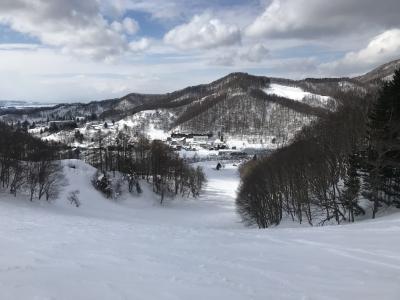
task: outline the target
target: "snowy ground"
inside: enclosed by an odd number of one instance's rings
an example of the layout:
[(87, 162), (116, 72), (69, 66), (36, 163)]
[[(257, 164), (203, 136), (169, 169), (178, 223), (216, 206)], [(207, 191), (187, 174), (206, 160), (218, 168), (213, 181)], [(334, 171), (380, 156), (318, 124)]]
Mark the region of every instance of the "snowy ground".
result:
[[(79, 162), (74, 162), (76, 169), (65, 167), (69, 182), (60, 200), (52, 204), (28, 202), (0, 194), (0, 299), (219, 299), (400, 299), (400, 214), (395, 214), (373, 221), (366, 221), (351, 225), (310, 228), (277, 228), (266, 230), (243, 228), (234, 209), (234, 199), (238, 181), (237, 168), (231, 164), (221, 171), (213, 171), (214, 163), (202, 163), (209, 179), (204, 195), (196, 201), (172, 201), (162, 208), (157, 203), (158, 199), (147, 191), (140, 197), (125, 197), (117, 202), (105, 199), (90, 187), (89, 182), (93, 168)], [(75, 208), (66, 202), (65, 193), (76, 188), (80, 188), (81, 208)]]
[(322, 107), (326, 107), (331, 99), (330, 97), (326, 96), (319, 95), (308, 92), (306, 92), (302, 89), (298, 87), (288, 86), (283, 85), (279, 84), (270, 84), (268, 88), (264, 90), (268, 94), (275, 95), (293, 100), (307, 103), (312, 106)]

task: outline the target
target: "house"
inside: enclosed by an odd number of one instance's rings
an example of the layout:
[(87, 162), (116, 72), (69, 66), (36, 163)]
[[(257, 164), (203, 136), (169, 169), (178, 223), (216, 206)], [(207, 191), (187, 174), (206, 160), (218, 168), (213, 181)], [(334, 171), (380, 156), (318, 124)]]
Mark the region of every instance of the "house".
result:
[(183, 137), (179, 138), (172, 138), (171, 140), (171, 144), (181, 145), (185, 145), (186, 143), (186, 137)]
[(202, 144), (202, 143), (206, 144), (208, 141), (208, 137), (209, 139), (208, 135), (194, 135), (193, 138), (193, 142), (198, 144)]
[(85, 122), (86, 121), (86, 117), (79, 116), (81, 117), (76, 117), (75, 120), (76, 122), (81, 123)]

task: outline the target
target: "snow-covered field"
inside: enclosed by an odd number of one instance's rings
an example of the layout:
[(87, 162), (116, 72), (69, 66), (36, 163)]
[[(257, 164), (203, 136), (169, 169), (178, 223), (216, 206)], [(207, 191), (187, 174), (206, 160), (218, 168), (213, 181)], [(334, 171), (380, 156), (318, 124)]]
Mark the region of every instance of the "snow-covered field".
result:
[[(341, 226), (282, 228), (263, 230), (243, 227), (235, 213), (234, 198), (238, 183), (237, 166), (228, 165), (220, 171), (213, 170), (215, 163), (202, 163), (209, 181), (202, 198), (195, 200), (174, 200), (161, 207), (146, 186), (142, 197), (124, 195), (119, 201), (105, 199), (91, 187), (89, 182), (94, 169), (80, 161), (72, 161), (76, 168), (64, 168), (69, 182), (59, 200), (53, 203), (32, 203), (0, 193), (0, 299), (219, 299), (400, 299), (400, 214), (394, 214), (376, 220)], [(65, 197), (68, 192), (77, 188), (81, 190), (80, 197), (83, 206), (76, 208), (69, 204)]]

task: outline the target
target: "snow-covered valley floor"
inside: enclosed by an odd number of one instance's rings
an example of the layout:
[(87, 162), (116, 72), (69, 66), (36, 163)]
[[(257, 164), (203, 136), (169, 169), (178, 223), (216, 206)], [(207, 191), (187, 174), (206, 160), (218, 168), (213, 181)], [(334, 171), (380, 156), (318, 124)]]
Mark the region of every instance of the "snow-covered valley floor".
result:
[[(220, 172), (212, 170), (215, 163), (203, 163), (209, 182), (201, 199), (187, 201), (175, 200), (161, 208), (146, 192), (139, 198), (130, 197), (116, 202), (105, 199), (89, 186), (91, 167), (77, 162), (77, 169), (66, 168), (69, 184), (61, 198), (56, 203), (32, 203), (0, 194), (0, 299), (219, 299), (400, 299), (400, 214), (393, 214), (380, 219), (341, 226), (282, 228), (263, 230), (244, 228), (235, 213), (234, 204), (235, 190), (238, 184), (237, 168), (229, 164)], [(79, 186), (82, 206), (76, 209), (64, 199), (66, 192)]]

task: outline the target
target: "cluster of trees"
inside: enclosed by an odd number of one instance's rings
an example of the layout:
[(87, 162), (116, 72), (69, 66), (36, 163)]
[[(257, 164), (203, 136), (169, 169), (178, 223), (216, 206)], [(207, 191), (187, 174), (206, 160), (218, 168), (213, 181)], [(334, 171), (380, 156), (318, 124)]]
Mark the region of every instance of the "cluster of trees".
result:
[(108, 198), (110, 198), (114, 196), (120, 192), (117, 188), (118, 187), (114, 186), (111, 180), (106, 172), (103, 172), (97, 171), (94, 175), (92, 179), (92, 183), (95, 188), (101, 192)]
[(31, 202), (35, 198), (49, 200), (57, 196), (62, 178), (62, 168), (59, 162), (55, 160), (59, 149), (54, 145), (49, 144), (31, 136), (20, 129), (15, 129), (3, 123), (0, 123), (0, 179), (1, 189), (8, 189), (10, 193), (16, 196), (18, 192), (25, 192), (29, 194)]
[(128, 128), (126, 132), (120, 131), (116, 139), (111, 142), (105, 143), (106, 136), (99, 130), (95, 137), (96, 146), (86, 156), (86, 160), (97, 168), (104, 174), (117, 171), (125, 175), (125, 178), (128, 182), (130, 191), (135, 190), (140, 192), (141, 188), (137, 186), (139, 178), (145, 179), (152, 184), (153, 190), (161, 196), (161, 204), (164, 200), (165, 196), (172, 196), (177, 195), (197, 197), (199, 194), (206, 180), (203, 171), (200, 167), (195, 168), (191, 166), (182, 159), (168, 146), (161, 141), (157, 140), (150, 141), (145, 137), (139, 134), (134, 139)]
[(218, 96), (213, 96), (214, 102), (205, 99), (199, 104), (188, 107), (186, 111), (180, 115), (174, 125), (179, 125), (182, 130), (190, 132), (198, 132), (221, 131), (230, 136), (236, 136), (249, 137), (250, 135), (262, 139), (271, 136), (276, 136), (278, 140), (284, 142), (291, 138), (290, 133), (294, 132), (320, 115), (326, 115), (326, 110), (319, 108), (314, 108), (300, 102), (272, 95), (268, 95), (260, 90), (253, 90), (248, 94), (230, 95), (222, 94)]
[(257, 224), (261, 228), (278, 225), (284, 216), (289, 216), (295, 221), (321, 225), (329, 221), (340, 223), (346, 221), (353, 222), (356, 216), (372, 211), (373, 219), (381, 207), (394, 206), (400, 207), (400, 73), (398, 70), (392, 82), (385, 84), (380, 92), (365, 95), (356, 91), (337, 94), (343, 104), (338, 108), (337, 112), (329, 114), (302, 130), (290, 145), (279, 150), (263, 160), (249, 162), (241, 168), (241, 184), (236, 202), (238, 212), (246, 224)]
[(62, 130), (72, 130), (78, 127), (77, 123), (75, 121), (71, 120), (67, 121), (53, 121), (49, 122), (49, 132), (53, 133)]
[(392, 81), (384, 84), (377, 101), (374, 104), (370, 112), (367, 126), (367, 146), (365, 152), (365, 172), (369, 175), (365, 177), (365, 196), (373, 202), (373, 218), (380, 208), (386, 206), (395, 206), (400, 208), (400, 68), (395, 74)]

